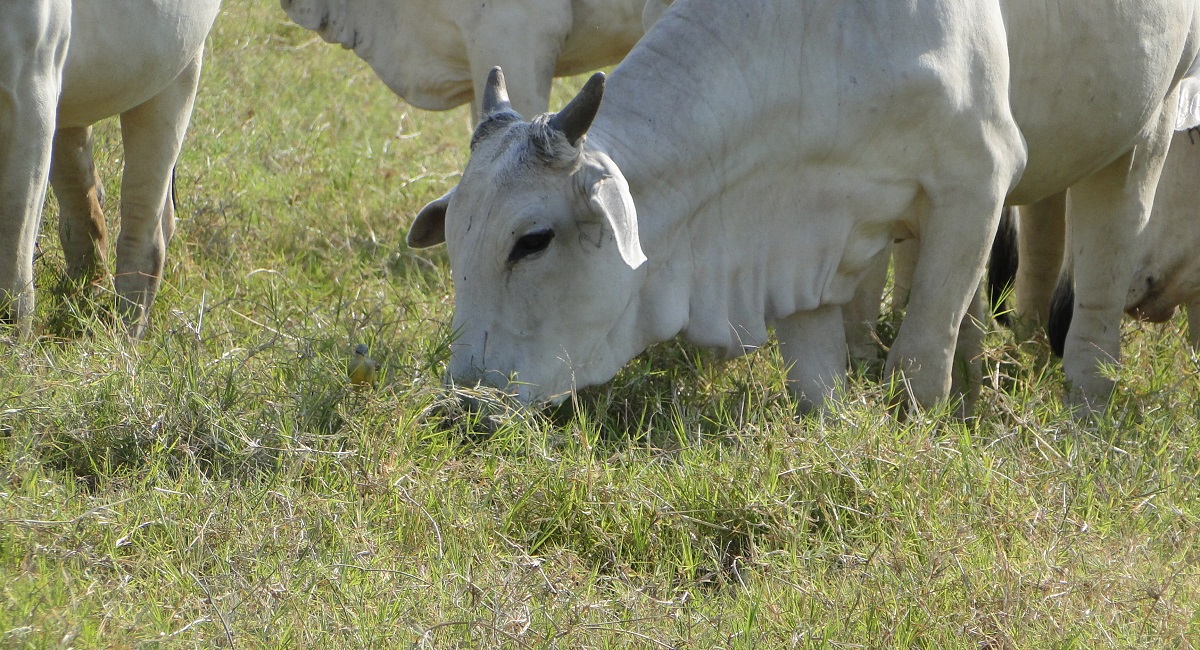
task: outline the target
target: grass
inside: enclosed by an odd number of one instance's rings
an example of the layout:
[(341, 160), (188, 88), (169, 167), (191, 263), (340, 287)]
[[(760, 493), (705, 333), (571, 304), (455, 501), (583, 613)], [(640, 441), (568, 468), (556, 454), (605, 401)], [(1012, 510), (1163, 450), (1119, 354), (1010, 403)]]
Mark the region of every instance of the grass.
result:
[[(389, 93), (357, 58), (290, 24), (275, 3), (228, 0), (211, 39), (201, 93), (179, 172), (180, 222), (147, 339), (133, 344), (53, 288), (62, 272), (51, 201), (40, 240), (38, 338), (32, 345), (0, 345), (0, 647), (817, 648), (1193, 648), (1200, 637), (1200, 446), (1198, 361), (1177, 329), (1127, 325), (1118, 394), (1108, 417), (1080, 425), (1060, 405), (1061, 373), (1039, 344), (988, 334), (987, 383), (977, 419), (964, 424), (937, 412), (897, 422), (878, 386), (855, 376), (843, 409), (820, 418), (795, 420), (774, 350), (722, 365), (706, 353), (674, 342), (655, 346), (612, 381), (549, 413), (505, 413), (486, 422), (459, 411), (439, 386), (453, 300), (444, 250), (412, 251), (402, 241), (419, 206), (450, 189), (466, 159), (467, 110), (433, 114), (409, 108)], [(119, 200), (120, 139), (112, 122), (97, 127), (97, 161), (107, 181), (109, 213)], [(345, 356), (361, 341), (384, 366), (380, 387), (353, 391), (344, 380)], [(580, 79), (556, 87), (557, 106)]]

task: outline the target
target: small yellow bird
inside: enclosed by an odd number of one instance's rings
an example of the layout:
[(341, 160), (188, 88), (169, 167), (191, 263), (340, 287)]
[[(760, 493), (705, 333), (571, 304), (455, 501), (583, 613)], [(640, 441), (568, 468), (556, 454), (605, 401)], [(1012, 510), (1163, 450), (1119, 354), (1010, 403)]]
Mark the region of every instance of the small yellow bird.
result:
[(355, 387), (374, 386), (377, 379), (378, 363), (368, 356), (368, 345), (359, 343), (355, 348), (348, 362), (347, 370), (350, 381)]

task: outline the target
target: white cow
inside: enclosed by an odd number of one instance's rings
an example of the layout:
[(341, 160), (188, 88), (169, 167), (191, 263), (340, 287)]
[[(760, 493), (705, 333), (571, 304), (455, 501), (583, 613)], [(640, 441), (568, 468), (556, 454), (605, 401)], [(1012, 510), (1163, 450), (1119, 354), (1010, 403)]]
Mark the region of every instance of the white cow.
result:
[(99, 184), (92, 161), (90, 126), (100, 119), (120, 114), (125, 163), (121, 197), (121, 228), (117, 243), (116, 292), (131, 335), (140, 336), (146, 324), (146, 314), (160, 285), (166, 247), (175, 226), (170, 192), (173, 171), (192, 109), (201, 66), (203, 43), (219, 10), (220, 0), (106, 0), (102, 1), (32, 0), (0, 3), (0, 310), (8, 311), (23, 332), (29, 332), (34, 305), (33, 259), (48, 177), (61, 207), (59, 232), (70, 278), (83, 282), (95, 281), (106, 273), (107, 233), (99, 202)]
[[(1180, 83), (1175, 135), (1162, 171), (1150, 219), (1138, 245), (1141, 252), (1125, 303), (1127, 314), (1157, 323), (1169, 319), (1177, 306), (1184, 305), (1188, 309), (1190, 337), (1194, 344), (1200, 341), (1200, 259), (1195, 254), (1194, 222), (1200, 211), (1200, 130), (1200, 62), (1198, 58)], [(1074, 307), (1071, 250), (1065, 251), (1067, 235), (1064, 218), (1068, 210), (1068, 193), (1061, 193), (1019, 210), (1018, 227), (1008, 230), (1002, 228), (998, 238), (1016, 233), (1017, 247), (1004, 247), (1014, 256), (1020, 250), (1020, 264), (1005, 259), (1004, 264), (1015, 266), (1016, 314), (1026, 323), (1046, 324), (1054, 353), (1061, 355)]]
[(394, 93), (419, 109), (447, 110), (471, 101), (473, 117), (479, 119), (478, 101), (490, 67), (502, 65), (513, 89), (512, 102), (517, 109), (532, 115), (547, 110), (552, 77), (578, 74), (619, 62), (643, 34), (642, 16), (647, 0), (281, 0), (281, 6), (295, 23), (316, 32), (327, 42), (341, 44), (363, 58)]
[[(573, 389), (605, 381), (646, 346), (682, 333), (694, 342), (738, 354), (764, 344), (772, 322), (802, 405), (817, 405), (843, 383), (847, 361), (842, 309), (867, 268), (892, 240), (915, 234), (922, 244), (906, 316), (889, 354), (887, 372), (902, 374), (911, 397), (924, 406), (948, 397), (957, 331), (976, 287), (1003, 203), (1027, 204), (1071, 186), (1086, 218), (1075, 225), (1088, 259), (1122, 259), (1124, 241), (1143, 224), (1174, 119), (1174, 92), (1185, 62), (1196, 57), (1197, 6), (1189, 0), (1071, 0), (1057, 3), (935, 0), (923, 2), (851, 3), (834, 0), (679, 0), (673, 4), (608, 80), (597, 74), (562, 112), (523, 123), (507, 103), (502, 84), (493, 81), (459, 187), (420, 211), (408, 236), (414, 247), (447, 242), (456, 295), (449, 377), (457, 383), (480, 381), (508, 391), (525, 403), (559, 399)], [(1065, 370), (1087, 398), (1105, 399), (1112, 387), (1097, 368), (1118, 350), (1115, 329), (1132, 269), (1132, 259), (1115, 272), (1110, 268), (1079, 283), (1094, 307)]]
[[(1021, 208), (1011, 229), (1002, 229), (997, 238), (1016, 235), (1016, 247), (1006, 242), (1000, 248), (1015, 256), (1016, 250), (1020, 250), (1020, 265), (1015, 260), (1003, 260), (1004, 264), (1016, 266), (1015, 285), (1016, 302), (1015, 313), (1022, 320), (1035, 324), (1045, 324), (1050, 316), (1050, 303), (1063, 266), (1066, 235), (1067, 192), (1062, 192)], [(1164, 228), (1173, 230), (1181, 236), (1189, 232), (1182, 215), (1186, 214), (1188, 175), (1193, 174), (1193, 184), (1198, 163), (1194, 161), (1194, 155), (1187, 153), (1196, 136), (1184, 134), (1200, 125), (1200, 58), (1196, 58), (1179, 84), (1175, 129), (1178, 133), (1173, 138), (1172, 150), (1179, 149), (1179, 154), (1169, 154), (1160, 188), (1171, 193), (1169, 197), (1155, 201), (1164, 203), (1164, 207), (1155, 207), (1150, 230), (1158, 232), (1151, 237), (1164, 238)], [(1158, 245), (1151, 243), (1148, 250), (1174, 245), (1164, 240)], [(1196, 194), (1191, 199), (1193, 203), (1200, 195)]]

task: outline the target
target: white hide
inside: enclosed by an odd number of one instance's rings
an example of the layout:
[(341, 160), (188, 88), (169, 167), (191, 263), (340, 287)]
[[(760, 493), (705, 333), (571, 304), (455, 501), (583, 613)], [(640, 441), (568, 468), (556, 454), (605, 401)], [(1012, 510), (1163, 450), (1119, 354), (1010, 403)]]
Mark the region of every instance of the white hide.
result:
[[(1175, 134), (1160, 180), (1150, 220), (1142, 237), (1142, 253), (1127, 298), (1126, 309), (1132, 316), (1160, 323), (1170, 318), (1178, 306), (1189, 306), (1189, 318), (1200, 299), (1200, 171), (1200, 133), (1182, 131)], [(1200, 322), (1189, 321), (1190, 334), (1194, 341), (1200, 336)]]
[(648, 31), (667, 9), (670, 5), (672, 0), (646, 0), (642, 15), (642, 23), (644, 31)]
[(1178, 113), (1176, 119), (1175, 130), (1184, 131), (1200, 127), (1200, 56), (1193, 63), (1180, 84)]
[(203, 44), (219, 10), (219, 0), (114, 0), (96, 1), (41, 0), (29, 2), (7, 2), (0, 6), (0, 182), (0, 300), (6, 303), (22, 331), (29, 331), (34, 299), (32, 263), (48, 175), (61, 205), (60, 230), (69, 275), (86, 282), (97, 278), (83, 276), (104, 273), (107, 237), (98, 201), (99, 187), (90, 155), (90, 124), (120, 114), (125, 161), (121, 207), (122, 224), (117, 246), (117, 272), (114, 283), (132, 335), (139, 336), (145, 325), (145, 315), (160, 284), (166, 245), (174, 227), (174, 216), (169, 194), (173, 170), (191, 112), (199, 75)]
[(547, 109), (552, 77), (582, 73), (619, 62), (643, 34), (641, 18), (646, 0), (510, 0), (483, 2), (476, 0), (281, 0), (281, 5), (295, 23), (318, 33), (326, 42), (339, 43), (362, 57), (393, 92), (419, 109), (446, 110), (481, 98), (483, 82), (492, 67), (501, 66), (507, 76), (514, 108), (530, 116)]
[(57, 105), (70, 28), (70, 4), (65, 0), (51, 2), (22, 2), (0, 4), (0, 319), (12, 318), (24, 332), (30, 329), (34, 303), (32, 262), (41, 212), (47, 186), (54, 126), (54, 109)]
[[(1003, 202), (1031, 202), (1073, 185), (1088, 196), (1094, 228), (1116, 234), (1140, 227), (1147, 183), (1151, 190), (1175, 111), (1163, 105), (1177, 81), (1179, 62), (1197, 55), (1189, 36), (1196, 7), (1188, 0), (1079, 0), (1057, 3), (952, 1), (855, 3), (827, 0), (677, 0), (612, 75), (603, 102), (580, 151), (550, 159), (533, 154), (527, 123), (484, 124), (457, 190), (418, 214), (413, 232), (430, 233), (443, 218), (456, 294), (450, 380), (493, 384), (528, 402), (559, 399), (573, 389), (605, 381), (646, 346), (682, 334), (693, 342), (739, 354), (764, 344), (774, 323), (794, 387), (805, 403), (818, 404), (843, 382), (846, 355), (841, 310), (870, 265), (893, 239), (915, 235), (923, 241), (906, 317), (889, 355), (888, 370), (902, 373), (914, 399), (925, 406), (948, 397), (956, 334), (978, 282)], [(582, 199), (595, 161), (609, 161), (627, 181), (646, 262), (635, 269), (619, 255), (612, 230)], [(513, 263), (512, 252), (529, 233), (556, 233), (542, 253)], [(1084, 352), (1067, 374), (1074, 382), (1097, 376), (1094, 358)]]
[[(1125, 301), (1125, 311), (1135, 317), (1154, 322), (1168, 320), (1179, 305), (1188, 306), (1189, 315), (1200, 313), (1195, 306), (1200, 302), (1200, 257), (1195, 254), (1197, 243), (1192, 235), (1200, 210), (1200, 135), (1195, 128), (1200, 119), (1187, 117), (1200, 103), (1200, 64), (1194, 64), (1179, 85), (1177, 123), (1185, 127), (1174, 134), (1160, 177), (1149, 221), (1139, 239), (1136, 270)], [(1066, 238), (1065, 218), (1069, 209), (1068, 193), (1060, 193), (1019, 209), (1019, 264), (1016, 281), (1016, 315), (1026, 323), (1045, 324), (1049, 316), (1051, 300), (1063, 266), (1075, 266), (1064, 254)], [(1190, 326), (1193, 341), (1200, 337), (1200, 320)]]
[(1126, 311), (1134, 317), (1161, 323), (1171, 317), (1178, 306), (1184, 306), (1188, 312), (1189, 337), (1193, 345), (1200, 343), (1200, 241), (1200, 170), (1200, 57), (1198, 57), (1180, 85), (1177, 127), (1159, 182), (1150, 220), (1141, 238), (1142, 253), (1127, 296)]

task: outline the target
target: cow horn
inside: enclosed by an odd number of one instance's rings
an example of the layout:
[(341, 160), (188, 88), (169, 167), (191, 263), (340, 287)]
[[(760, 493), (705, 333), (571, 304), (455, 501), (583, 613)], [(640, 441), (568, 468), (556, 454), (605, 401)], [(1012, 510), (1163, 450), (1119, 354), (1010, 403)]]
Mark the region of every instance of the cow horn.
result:
[(576, 96), (560, 111), (550, 118), (549, 126), (563, 133), (573, 146), (577, 146), (579, 142), (586, 133), (598, 111), (605, 88), (605, 76), (603, 72), (596, 72), (586, 83)]
[(486, 116), (494, 113), (513, 112), (506, 89), (504, 75), (499, 66), (491, 68), (484, 90), (481, 108), (481, 115)]

